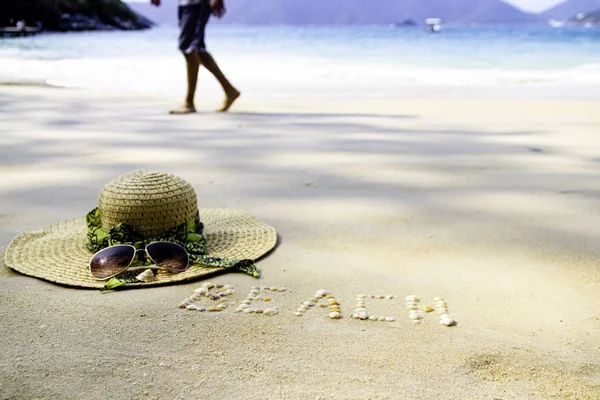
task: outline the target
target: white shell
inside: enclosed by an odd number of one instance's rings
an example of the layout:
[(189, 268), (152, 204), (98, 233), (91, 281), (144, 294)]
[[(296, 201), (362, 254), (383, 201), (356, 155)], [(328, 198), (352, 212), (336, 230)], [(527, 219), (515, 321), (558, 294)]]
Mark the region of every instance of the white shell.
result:
[(449, 317), (445, 318), (440, 319), (439, 323), (448, 327), (456, 325), (457, 323), (455, 320)]
[(318, 290), (315, 294), (316, 297), (323, 297), (329, 294), (329, 292), (325, 290)]
[(316, 306), (315, 305), (315, 303), (310, 301), (307, 301), (303, 302), (303, 305), (310, 307)]
[(197, 309), (197, 311), (202, 312), (206, 311), (206, 308), (202, 306), (198, 306)]
[(395, 297), (392, 295), (388, 295), (384, 298), (388, 299), (392, 299)]
[(186, 309), (191, 310), (197, 310), (197, 306), (193, 304), (189, 304), (191, 305), (188, 305), (187, 304)]
[(332, 319), (340, 319), (342, 317), (341, 314), (342, 313), (336, 312), (332, 312), (330, 313), (329, 314), (329, 318)]
[(150, 269), (148, 269), (137, 275), (136, 279), (143, 282), (149, 282), (153, 281), (155, 277), (153, 271)]
[(297, 316), (301, 316), (304, 314), (300, 312), (295, 312), (295, 315)]
[(206, 282), (202, 285), (208, 289), (210, 289), (216, 286), (211, 282)]
[(377, 321), (379, 317), (376, 315), (370, 315), (368, 319), (372, 321)]
[(363, 299), (368, 295), (364, 294), (359, 294), (358, 296), (357, 294), (357, 299)]
[(269, 309), (265, 309), (264, 312), (265, 315), (271, 316), (275, 315), (279, 313), (279, 310), (276, 308), (267, 308)]
[(396, 320), (395, 317), (391, 316), (387, 316), (385, 319), (386, 322), (392, 322)]
[(254, 313), (255, 310), (252, 308), (247, 308), (242, 311), (245, 313)]
[(368, 311), (364, 308), (357, 308), (353, 311), (359, 313), (365, 312)]
[(420, 299), (415, 295), (409, 295), (411, 296), (407, 296), (405, 300), (407, 302), (420, 302)]
[(413, 314), (409, 314), (409, 319), (414, 320), (419, 320), (423, 319), (423, 316), (419, 313), (411, 313)]
[(204, 287), (200, 288), (199, 288), (195, 290), (195, 293), (201, 295), (206, 295), (208, 293), (208, 289)]
[(368, 316), (366, 312), (358, 312), (356, 313), (358, 318), (358, 319), (365, 320), (369, 317)]
[(412, 320), (412, 323), (417, 324), (419, 324), (423, 321), (419, 320)]

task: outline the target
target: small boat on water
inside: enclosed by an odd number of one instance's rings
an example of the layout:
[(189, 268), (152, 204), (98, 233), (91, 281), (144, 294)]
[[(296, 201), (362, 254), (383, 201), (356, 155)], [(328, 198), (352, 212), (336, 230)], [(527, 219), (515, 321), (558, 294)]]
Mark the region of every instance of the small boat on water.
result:
[(439, 32), (441, 29), (441, 19), (439, 18), (428, 18), (424, 21), (427, 26), (428, 31), (433, 33), (435, 32)]
[(41, 31), (41, 27), (0, 27), (0, 37), (10, 37), (29, 36), (37, 34)]

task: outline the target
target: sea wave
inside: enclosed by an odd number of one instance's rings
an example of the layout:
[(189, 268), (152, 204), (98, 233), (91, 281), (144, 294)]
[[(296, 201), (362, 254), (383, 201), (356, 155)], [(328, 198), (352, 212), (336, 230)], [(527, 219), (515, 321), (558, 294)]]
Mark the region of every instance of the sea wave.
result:
[[(456, 31), (437, 37), (414, 33), (405, 37), (395, 31), (366, 29), (318, 31), (269, 28), (241, 28), (229, 27), (210, 30), (216, 34), (209, 38), (216, 59), (231, 80), (247, 92), (315, 94), (340, 92), (389, 93), (409, 87), (467, 87), (471, 88), (512, 86), (521, 87), (599, 87), (600, 80), (600, 44), (594, 37), (575, 40), (542, 36), (520, 42), (502, 30), (483, 37), (479, 31)], [(158, 29), (145, 32), (123, 33), (117, 32), (74, 35), (43, 35), (34, 38), (0, 43), (0, 83), (27, 82), (49, 85), (126, 92), (150, 92), (179, 96), (185, 86), (185, 64), (175, 47), (177, 29)], [(217, 82), (201, 70), (198, 90), (219, 92)]]
[[(260, 62), (249, 57), (222, 56), (221, 64), (233, 82), (252, 91), (263, 91), (296, 90), (300, 92), (314, 91), (319, 92), (342, 87), (349, 91), (354, 87), (361, 91), (399, 90), (406, 86), (421, 86), (480, 87), (509, 85), (600, 86), (600, 64), (585, 64), (571, 68), (557, 69), (457, 68), (453, 67), (392, 64), (350, 63), (329, 64), (323, 60), (293, 60), (267, 59), (262, 55)], [(160, 61), (145, 57), (129, 57), (131, 58), (39, 60), (15, 60), (0, 65), (0, 84), (38, 85), (82, 88), (126, 92), (142, 92), (179, 93), (185, 84), (185, 67), (180, 57), (163, 57)], [(216, 82), (201, 73), (199, 86), (214, 90), (218, 89)]]

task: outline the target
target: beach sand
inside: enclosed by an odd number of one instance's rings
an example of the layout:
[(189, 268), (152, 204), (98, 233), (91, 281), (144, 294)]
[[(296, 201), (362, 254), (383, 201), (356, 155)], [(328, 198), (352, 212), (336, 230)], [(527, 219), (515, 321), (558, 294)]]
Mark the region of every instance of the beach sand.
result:
[[(271, 296), (281, 312), (273, 317), (235, 313), (232, 307), (221, 313), (199, 313), (175, 307), (205, 281), (111, 293), (62, 287), (16, 273), (0, 264), (0, 398), (29, 398), (286, 399), (600, 399), (600, 213), (598, 209), (600, 174), (600, 101), (568, 101), (478, 97), (314, 100), (260, 100), (243, 97), (226, 116), (209, 112), (177, 117), (166, 114), (175, 99), (36, 87), (0, 87), (0, 252), (18, 233), (84, 215), (95, 206), (102, 186), (122, 173), (141, 168), (174, 173), (189, 181), (197, 191), (200, 207), (244, 208), (278, 229), (279, 246), (258, 264), (263, 276), (259, 281), (239, 273), (211, 276), (211, 282), (234, 284), (238, 303), (253, 285), (286, 287), (289, 291)], [(416, 295), (430, 305), (434, 296), (445, 298), (458, 327), (438, 325), (436, 313), (427, 314), (422, 324), (412, 324), (402, 303), (407, 295)], [(322, 307), (296, 318), (296, 307), (319, 289), (328, 289), (342, 304), (343, 320), (330, 320)], [(395, 295), (395, 300), (367, 300), (369, 312), (397, 317), (394, 323), (359, 321), (349, 318), (357, 293)], [(199, 102), (198, 109), (209, 110), (218, 104)]]

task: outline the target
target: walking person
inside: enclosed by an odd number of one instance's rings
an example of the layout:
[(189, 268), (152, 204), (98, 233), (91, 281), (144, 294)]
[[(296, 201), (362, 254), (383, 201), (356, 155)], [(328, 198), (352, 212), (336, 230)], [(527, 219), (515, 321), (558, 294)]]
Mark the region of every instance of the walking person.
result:
[[(229, 81), (224, 75), (211, 55), (206, 49), (204, 39), (206, 26), (212, 14), (220, 19), (225, 13), (224, 0), (179, 0), (178, 16), (180, 28), (179, 47), (185, 58), (187, 73), (187, 93), (183, 104), (170, 111), (171, 114), (187, 114), (196, 112), (194, 101), (199, 69), (201, 65), (214, 75), (221, 85), (225, 94), (225, 98), (221, 107), (215, 111), (226, 112), (241, 94)], [(160, 6), (162, 0), (151, 0), (152, 5)]]

